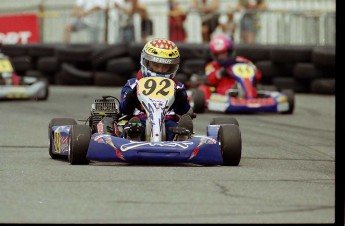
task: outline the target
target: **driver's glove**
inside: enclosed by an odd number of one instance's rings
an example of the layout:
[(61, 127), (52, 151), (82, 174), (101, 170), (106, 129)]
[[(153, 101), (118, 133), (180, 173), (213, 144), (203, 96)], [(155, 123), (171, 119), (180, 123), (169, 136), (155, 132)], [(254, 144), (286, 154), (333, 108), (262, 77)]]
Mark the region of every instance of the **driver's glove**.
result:
[(136, 86), (135, 88), (127, 93), (125, 98), (125, 102), (129, 109), (131, 110), (139, 107), (140, 105), (140, 103), (137, 96), (137, 91)]
[(181, 106), (185, 104), (187, 100), (187, 96), (185, 96), (183, 90), (181, 89), (176, 89), (175, 96), (175, 100), (174, 105), (177, 106)]

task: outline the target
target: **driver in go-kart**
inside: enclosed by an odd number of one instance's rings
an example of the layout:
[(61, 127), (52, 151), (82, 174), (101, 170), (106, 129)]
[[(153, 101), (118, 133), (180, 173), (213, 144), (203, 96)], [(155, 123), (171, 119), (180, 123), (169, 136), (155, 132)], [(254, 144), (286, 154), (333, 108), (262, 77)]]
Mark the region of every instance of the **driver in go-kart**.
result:
[(8, 56), (4, 55), (1, 51), (2, 44), (0, 40), (0, 85), (19, 85), (20, 81), (19, 77), (13, 69), (13, 68)]
[[(234, 45), (233, 41), (230, 38), (223, 34), (217, 34), (211, 38), (209, 45), (211, 56), (213, 60), (205, 65), (205, 72), (207, 79), (208, 85), (216, 87), (216, 93), (224, 95), (231, 89), (233, 88), (236, 83), (235, 79), (229, 74), (230, 70), (227, 70), (229, 67), (237, 63), (247, 63), (252, 65), (255, 69), (256, 74), (255, 81), (256, 83), (261, 79), (262, 75), (261, 71), (248, 59), (240, 56), (235, 56)], [(204, 85), (197, 87), (204, 92), (206, 100), (210, 98), (211, 92), (209, 88)]]
[[(123, 114), (133, 116), (129, 121), (129, 127), (134, 126), (137, 124), (141, 124), (144, 129), (147, 117), (147, 116), (138, 99), (137, 94), (136, 82), (144, 77), (158, 76), (172, 79), (176, 85), (175, 101), (170, 112), (169, 111), (165, 119), (166, 133), (166, 138), (169, 142), (174, 139), (174, 132), (169, 128), (178, 127), (176, 126), (182, 127), (188, 130), (192, 133), (193, 129), (192, 119), (189, 113), (191, 109), (187, 96), (186, 89), (182, 83), (177, 81), (175, 76), (179, 67), (180, 59), (179, 51), (175, 43), (167, 39), (158, 39), (158, 38), (147, 42), (144, 47), (141, 53), (141, 61), (140, 59), (141, 68), (138, 72), (136, 78), (129, 79), (121, 91), (121, 97), (120, 110)], [(136, 140), (144, 140), (145, 135), (143, 130), (137, 131), (133, 129), (129, 128), (128, 133), (129, 139)], [(176, 114), (181, 115), (179, 122)]]

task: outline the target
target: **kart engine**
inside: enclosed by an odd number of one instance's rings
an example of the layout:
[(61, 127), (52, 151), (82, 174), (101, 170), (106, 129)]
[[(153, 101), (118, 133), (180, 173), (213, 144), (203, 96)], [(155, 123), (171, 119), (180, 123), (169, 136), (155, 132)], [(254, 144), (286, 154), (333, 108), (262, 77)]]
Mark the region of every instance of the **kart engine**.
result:
[(117, 122), (120, 115), (118, 108), (115, 101), (119, 101), (114, 97), (110, 96), (102, 96), (102, 99), (95, 99), (93, 104), (91, 106), (91, 114), (89, 122), (89, 126), (91, 127), (92, 131), (92, 133), (97, 133), (95, 132), (113, 135), (116, 135), (117, 131)]

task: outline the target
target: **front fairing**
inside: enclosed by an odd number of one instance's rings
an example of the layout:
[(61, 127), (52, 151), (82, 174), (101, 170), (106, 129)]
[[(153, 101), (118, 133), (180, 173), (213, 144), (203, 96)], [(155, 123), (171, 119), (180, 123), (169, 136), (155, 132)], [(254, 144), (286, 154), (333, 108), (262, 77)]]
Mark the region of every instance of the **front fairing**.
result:
[(202, 165), (222, 165), (223, 162), (219, 142), (212, 138), (204, 136), (191, 138), (185, 141), (167, 141), (157, 142), (135, 141), (131, 141), (126, 139), (97, 133), (92, 135), (87, 153), (87, 157), (89, 160), (102, 161), (112, 161), (117, 162), (138, 163), (190, 163)]
[(54, 126), (52, 127), (50, 136), (52, 137), (52, 143), (51, 145), (53, 154), (66, 155), (66, 157), (69, 153), (70, 148), (69, 147), (69, 142), (70, 136), (69, 138), (69, 133), (71, 126), (72, 125), (67, 125), (65, 126)]

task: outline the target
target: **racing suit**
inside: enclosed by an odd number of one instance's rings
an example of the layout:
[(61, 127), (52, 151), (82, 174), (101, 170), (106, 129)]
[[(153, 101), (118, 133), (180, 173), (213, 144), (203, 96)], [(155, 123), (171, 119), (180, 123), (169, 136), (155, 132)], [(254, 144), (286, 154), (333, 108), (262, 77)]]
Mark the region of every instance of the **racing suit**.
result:
[[(174, 139), (174, 135), (170, 128), (177, 126), (177, 119), (175, 114), (182, 115), (187, 113), (190, 108), (190, 103), (189, 105), (186, 89), (184, 85), (180, 82), (178, 82), (174, 77), (174, 81), (177, 86), (177, 89), (181, 89), (183, 94), (182, 100), (177, 105), (177, 99), (175, 99), (174, 107), (171, 111), (167, 113), (165, 120), (166, 134), (168, 142)], [(126, 115), (132, 115), (139, 118), (143, 126), (145, 127), (146, 123), (147, 116), (142, 106), (138, 106), (133, 109), (133, 108), (127, 100), (126, 102), (126, 95), (133, 90), (136, 85), (136, 81), (143, 78), (141, 70), (139, 70), (137, 74), (136, 78), (129, 79), (123, 88), (121, 92), (120, 111), (121, 112)], [(143, 132), (141, 138), (143, 141), (145, 136)]]
[[(215, 86), (216, 88), (216, 93), (220, 94), (225, 95), (229, 89), (233, 88), (233, 87), (236, 83), (235, 79), (233, 78), (227, 69), (220, 65), (217, 61), (214, 60), (205, 65), (205, 72), (207, 77), (207, 81), (210, 86)], [(234, 63), (229, 66), (227, 67), (229, 67), (236, 63), (248, 63), (254, 66), (256, 74), (255, 77), (255, 82), (257, 82), (261, 79), (262, 75), (262, 74), (261, 70), (256, 67), (249, 59), (240, 56), (236, 56), (234, 60)], [(211, 91), (203, 86), (204, 87), (199, 87), (204, 91), (205, 95), (205, 98), (208, 100), (211, 94)]]

